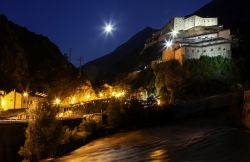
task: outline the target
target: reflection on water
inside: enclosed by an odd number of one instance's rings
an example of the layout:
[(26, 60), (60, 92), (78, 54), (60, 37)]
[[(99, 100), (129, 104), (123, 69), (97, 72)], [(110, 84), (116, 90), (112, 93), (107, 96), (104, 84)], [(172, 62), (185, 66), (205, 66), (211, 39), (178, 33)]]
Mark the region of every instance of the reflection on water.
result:
[(168, 162), (167, 155), (167, 150), (161, 149), (156, 149), (158, 150), (154, 150), (154, 151), (150, 153), (150, 161), (153, 162)]
[(61, 162), (138, 162), (169, 162), (192, 161), (212, 162), (241, 161), (243, 162), (250, 161), (249, 149), (250, 151), (250, 131), (246, 131), (238, 128), (233, 128), (221, 121), (220, 115), (218, 118), (212, 117), (205, 120), (203, 119), (197, 119), (176, 124), (171, 126), (133, 131), (124, 133), (120, 133), (104, 138), (96, 140), (76, 150), (65, 156), (54, 160)]

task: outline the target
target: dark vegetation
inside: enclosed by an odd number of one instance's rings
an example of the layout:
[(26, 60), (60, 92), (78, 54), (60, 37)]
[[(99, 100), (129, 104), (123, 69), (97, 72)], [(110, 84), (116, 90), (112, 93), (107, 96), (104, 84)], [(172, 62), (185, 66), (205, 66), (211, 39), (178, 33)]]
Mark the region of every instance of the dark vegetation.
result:
[(173, 112), (169, 109), (165, 107), (158, 107), (157, 105), (146, 107), (143, 106), (140, 101), (136, 99), (132, 100), (126, 104), (125, 105), (123, 101), (118, 100), (109, 105), (107, 114), (108, 114), (108, 125), (114, 128), (125, 129), (135, 129), (152, 126), (158, 125), (162, 125), (171, 123), (175, 117), (174, 112)]
[(184, 98), (209, 96), (211, 95), (229, 92), (236, 90), (236, 84), (242, 81), (242, 74), (240, 70), (237, 62), (233, 59), (225, 59), (220, 56), (216, 57), (202, 57), (198, 60), (189, 60), (184, 63), (183, 68), (184, 77), (183, 75), (183, 81), (179, 90), (178, 95), (179, 97)]
[(189, 100), (219, 94), (231, 92), (237, 90), (237, 83), (242, 82), (242, 74), (238, 66), (238, 62), (232, 59), (226, 59), (220, 56), (211, 58), (211, 57), (204, 56), (199, 59), (191, 59), (186, 61), (182, 66), (176, 61), (171, 61), (164, 63), (157, 64), (154, 69), (155, 73), (155, 86), (158, 96), (167, 103), (165, 104), (174, 103), (176, 99), (178, 100)]
[(29, 115), (33, 117), (35, 119), (30, 121), (26, 130), (26, 135), (25, 133), (26, 139), (24, 144), (25, 145), (20, 148), (19, 154), (24, 157), (25, 162), (26, 161), (38, 161), (49, 156), (54, 156), (63, 134), (62, 135), (62, 130), (59, 122), (56, 120), (57, 108), (53, 106), (51, 106), (47, 103), (45, 102), (40, 104), (37, 108), (29, 110)]
[(250, 53), (249, 49), (250, 43), (250, 14), (248, 11), (248, 2), (244, 0), (237, 0), (239, 1), (231, 0), (214, 0), (209, 3), (195, 12), (193, 13), (200, 16), (217, 17), (219, 18), (219, 24), (223, 24), (224, 27), (227, 28), (231, 29), (231, 31), (234, 37), (234, 41), (238, 41), (238, 45), (234, 46), (233, 51), (233, 58), (240, 62), (238, 62), (238, 63), (240, 70), (242, 73), (243, 81), (248, 84), (249, 83), (250, 75), (250, 71), (247, 69), (250, 69)]
[(24, 28), (17, 25), (8, 20), (4, 15), (0, 15), (0, 58), (0, 89), (8, 91), (14, 89), (21, 91), (31, 90), (36, 91), (49, 93), (56, 92), (60, 91), (66, 83), (71, 83), (73, 79), (77, 78), (77, 69), (70, 63), (68, 61), (66, 57), (62, 55), (58, 47), (50, 41), (47, 37), (33, 33)]

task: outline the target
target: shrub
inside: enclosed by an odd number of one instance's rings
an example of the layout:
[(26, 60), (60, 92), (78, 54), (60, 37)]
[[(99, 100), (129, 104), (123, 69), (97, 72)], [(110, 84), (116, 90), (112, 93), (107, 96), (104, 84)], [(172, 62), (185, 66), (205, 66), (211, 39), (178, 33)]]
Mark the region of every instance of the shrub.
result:
[(29, 161), (39, 161), (40, 159), (55, 155), (58, 144), (59, 145), (61, 134), (62, 128), (60, 124), (56, 121), (56, 118), (57, 108), (50, 105), (46, 102), (40, 104), (37, 108), (31, 109), (29, 111), (30, 117), (31, 115), (34, 119), (30, 120), (25, 134), (26, 138), (24, 145), (20, 149), (19, 154), (24, 157), (24, 160)]

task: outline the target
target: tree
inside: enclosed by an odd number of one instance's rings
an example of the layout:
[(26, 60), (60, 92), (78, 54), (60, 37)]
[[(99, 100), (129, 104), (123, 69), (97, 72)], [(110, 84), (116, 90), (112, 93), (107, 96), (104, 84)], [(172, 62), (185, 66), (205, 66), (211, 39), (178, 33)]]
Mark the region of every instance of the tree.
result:
[(53, 106), (52, 106), (46, 102), (42, 102), (37, 108), (31, 109), (29, 111), (29, 116), (33, 118), (29, 122), (28, 126), (26, 130), (26, 139), (24, 144), (25, 145), (20, 148), (19, 154), (24, 157), (24, 161), (38, 161), (43, 158), (54, 155), (56, 151), (56, 149), (59, 144), (62, 129), (60, 125), (56, 119), (57, 108)]

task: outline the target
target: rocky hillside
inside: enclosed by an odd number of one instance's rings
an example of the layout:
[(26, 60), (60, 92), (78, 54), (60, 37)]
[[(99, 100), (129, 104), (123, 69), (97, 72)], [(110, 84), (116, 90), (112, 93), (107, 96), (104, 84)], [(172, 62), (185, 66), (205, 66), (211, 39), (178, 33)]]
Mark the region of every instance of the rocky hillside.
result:
[(67, 60), (61, 53), (58, 47), (47, 38), (47, 37), (33, 33), (29, 31), (25, 28), (19, 26), (10, 21), (4, 16), (0, 14), (0, 82), (0, 89), (10, 90), (15, 88), (21, 91), (28, 89), (42, 91), (47, 91), (53, 89), (58, 88), (62, 85), (68, 82), (76, 76), (77, 72), (75, 67), (70, 63)]
[(157, 30), (155, 30), (151, 28), (145, 28), (134, 36), (111, 53), (104, 56), (88, 63), (83, 66), (84, 71), (92, 81), (93, 81), (101, 83), (107, 82), (112, 83), (116, 79), (122, 77), (123, 75), (127, 75), (127, 73), (136, 70), (138, 70), (146, 65), (150, 59), (141, 54), (140, 53), (143, 48), (147, 38), (148, 38)]

